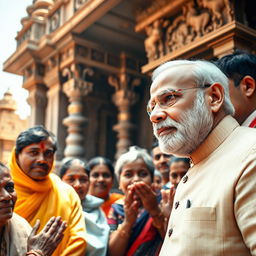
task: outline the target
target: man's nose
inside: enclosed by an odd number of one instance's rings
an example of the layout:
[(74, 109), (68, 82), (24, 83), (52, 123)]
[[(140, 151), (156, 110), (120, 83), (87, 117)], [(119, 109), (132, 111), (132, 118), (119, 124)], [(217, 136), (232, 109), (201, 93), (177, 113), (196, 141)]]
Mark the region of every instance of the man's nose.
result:
[(45, 157), (43, 153), (39, 153), (37, 159), (39, 161), (45, 161)]
[(9, 193), (4, 189), (2, 187), (0, 194), (0, 201), (4, 201), (11, 200), (12, 196), (9, 194), (11, 193)]
[(166, 158), (164, 154), (161, 154), (160, 157), (159, 161), (160, 159), (160, 162), (167, 162)]
[(151, 113), (150, 116), (150, 121), (153, 123), (158, 123), (166, 119), (166, 115), (167, 116), (165, 111), (163, 111), (163, 108), (162, 110), (157, 104)]
[(81, 185), (81, 181), (80, 183), (79, 179), (76, 179), (74, 182), (73, 186), (76, 187), (80, 187)]

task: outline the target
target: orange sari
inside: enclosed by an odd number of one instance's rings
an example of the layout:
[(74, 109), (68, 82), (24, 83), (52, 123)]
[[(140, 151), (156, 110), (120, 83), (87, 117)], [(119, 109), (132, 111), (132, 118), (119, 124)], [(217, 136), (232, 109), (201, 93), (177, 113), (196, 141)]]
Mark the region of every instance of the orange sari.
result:
[(101, 208), (104, 212), (107, 217), (110, 209), (111, 209), (111, 205), (121, 198), (125, 197), (124, 196), (124, 195), (117, 193), (113, 193), (109, 196), (108, 200), (107, 200), (102, 204)]

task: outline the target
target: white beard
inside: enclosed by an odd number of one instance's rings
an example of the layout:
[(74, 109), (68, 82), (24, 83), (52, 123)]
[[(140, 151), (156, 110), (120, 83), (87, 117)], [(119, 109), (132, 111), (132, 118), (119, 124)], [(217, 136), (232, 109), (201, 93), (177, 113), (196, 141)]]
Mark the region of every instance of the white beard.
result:
[[(199, 91), (195, 100), (193, 108), (186, 111), (182, 113), (180, 117), (179, 122), (173, 121), (168, 115), (166, 119), (159, 123), (153, 123), (153, 128), (154, 134), (158, 140), (160, 149), (165, 153), (169, 154), (173, 154), (179, 156), (190, 156), (193, 151), (203, 142), (208, 135), (212, 129), (213, 125), (213, 117), (211, 112), (207, 108), (204, 97), (204, 93), (201, 91)], [(177, 130), (173, 133), (165, 135), (160, 136), (157, 134), (157, 130), (163, 127), (175, 127)]]

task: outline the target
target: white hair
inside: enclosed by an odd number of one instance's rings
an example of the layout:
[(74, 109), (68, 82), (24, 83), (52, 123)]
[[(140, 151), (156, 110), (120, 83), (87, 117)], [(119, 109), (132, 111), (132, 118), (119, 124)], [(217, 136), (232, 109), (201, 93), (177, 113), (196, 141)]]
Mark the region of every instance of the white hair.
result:
[(151, 175), (153, 181), (154, 169), (154, 165), (152, 159), (145, 149), (141, 148), (137, 146), (131, 146), (129, 149), (129, 151), (121, 155), (118, 159), (115, 165), (115, 173), (118, 178), (119, 178), (122, 171), (122, 169), (125, 164), (133, 162), (139, 159), (142, 159), (145, 163)]
[(152, 77), (153, 82), (159, 74), (169, 69), (174, 67), (185, 66), (190, 66), (190, 68), (186, 70), (187, 74), (192, 76), (195, 80), (195, 84), (199, 87), (208, 84), (212, 84), (217, 83), (221, 84), (224, 89), (224, 98), (223, 109), (225, 113), (230, 115), (234, 115), (234, 111), (235, 111), (230, 99), (229, 92), (228, 78), (226, 76), (216, 65), (208, 61), (202, 60), (173, 60), (175, 61), (170, 61), (163, 64), (154, 70)]

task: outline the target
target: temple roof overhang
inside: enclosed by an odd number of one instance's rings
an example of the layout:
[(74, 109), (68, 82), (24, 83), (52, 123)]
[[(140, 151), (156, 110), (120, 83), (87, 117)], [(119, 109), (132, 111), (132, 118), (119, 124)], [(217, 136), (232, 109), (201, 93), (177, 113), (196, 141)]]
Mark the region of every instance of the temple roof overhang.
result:
[[(131, 13), (132, 11), (130, 2), (127, 0), (93, 0), (95, 1), (90, 1), (81, 8), (63, 24), (50, 33), (42, 35), (39, 39), (30, 37), (23, 41), (18, 45), (17, 50), (4, 62), (4, 71), (20, 75), (23, 75), (24, 69), (30, 65), (34, 61), (38, 61), (42, 63), (46, 59), (58, 52), (63, 47), (73, 42), (74, 42), (74, 37), (80, 37), (88, 41), (95, 42), (105, 48), (117, 52), (121, 52), (125, 50), (137, 56), (141, 56), (141, 58), (145, 58), (145, 51), (143, 45), (145, 35), (136, 33), (134, 28), (136, 24), (135, 20)], [(17, 39), (19, 39), (27, 33), (28, 33), (31, 23), (27, 22), (24, 27), (24, 32), (22, 29), (18, 34)], [(55, 13), (59, 9), (52, 8), (49, 13)], [(43, 23), (40, 20), (40, 25)], [(32, 27), (30, 33), (32, 33)]]

